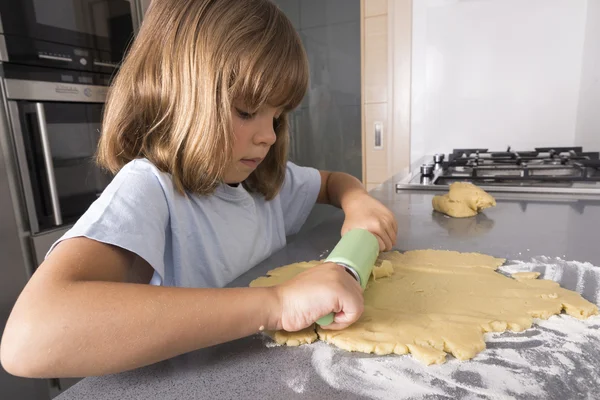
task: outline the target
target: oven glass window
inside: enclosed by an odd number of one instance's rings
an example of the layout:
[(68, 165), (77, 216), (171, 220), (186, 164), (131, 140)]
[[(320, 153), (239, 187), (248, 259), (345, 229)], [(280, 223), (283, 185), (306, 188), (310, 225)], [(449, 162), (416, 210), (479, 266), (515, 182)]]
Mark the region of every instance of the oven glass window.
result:
[(46, 0), (33, 0), (35, 18), (37, 23), (51, 27), (58, 28), (90, 35), (97, 37), (108, 38), (114, 36), (114, 30), (124, 23), (128, 29), (130, 26), (131, 15), (129, 4), (120, 0), (56, 0), (52, 1)]

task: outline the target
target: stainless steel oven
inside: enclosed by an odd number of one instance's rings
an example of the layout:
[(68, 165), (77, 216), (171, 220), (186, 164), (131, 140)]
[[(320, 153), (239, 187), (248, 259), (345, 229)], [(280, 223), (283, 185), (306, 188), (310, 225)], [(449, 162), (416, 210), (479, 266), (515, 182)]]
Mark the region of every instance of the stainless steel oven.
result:
[(14, 150), (25, 213), (24, 225), (31, 238), (35, 265), (40, 263), (50, 244), (78, 219), (96, 199), (110, 181), (110, 177), (97, 166), (94, 159), (99, 138), (103, 109), (110, 76), (75, 71), (55, 70), (38, 67), (28, 67), (5, 64), (3, 68), (4, 77), (3, 84), (14, 146)]
[(9, 121), (23, 206), (23, 227), (31, 241), (33, 252), (31, 272), (41, 261), (48, 248), (91, 204), (107, 184), (108, 178), (92, 162), (99, 136), (103, 105), (111, 78), (116, 73), (139, 24), (139, 1), (132, 0), (0, 0), (0, 60), (2, 64), (2, 95)]
[(111, 72), (123, 57), (136, 29), (139, 18), (137, 1), (131, 0), (0, 0), (0, 31), (2, 38), (0, 45), (1, 60), (15, 63), (104, 72)]

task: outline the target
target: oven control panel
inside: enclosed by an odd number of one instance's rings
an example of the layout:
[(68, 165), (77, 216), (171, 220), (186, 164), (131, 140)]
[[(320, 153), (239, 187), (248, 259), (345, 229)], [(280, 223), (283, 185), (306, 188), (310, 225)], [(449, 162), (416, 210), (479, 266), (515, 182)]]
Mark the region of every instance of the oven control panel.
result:
[(0, 54), (3, 62), (25, 65), (40, 66), (85, 71), (107, 73), (112, 73), (118, 68), (121, 56), (102, 51), (81, 48), (19, 37), (0, 35)]

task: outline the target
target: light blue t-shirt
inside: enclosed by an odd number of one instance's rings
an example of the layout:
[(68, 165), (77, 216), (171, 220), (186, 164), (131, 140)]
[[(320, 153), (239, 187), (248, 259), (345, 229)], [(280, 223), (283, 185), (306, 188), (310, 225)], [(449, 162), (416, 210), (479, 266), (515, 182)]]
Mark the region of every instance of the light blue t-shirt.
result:
[(288, 163), (284, 183), (278, 195), (272, 201), (266, 201), (261, 194), (247, 192), (241, 184), (236, 187), (221, 184), (212, 195), (200, 196), (189, 194), (183, 196), (176, 191), (170, 175), (160, 171), (147, 159), (137, 159), (125, 165), (99, 197), (73, 227), (54, 244), (48, 253), (61, 241), (68, 238), (83, 236), (129, 250), (146, 260), (155, 270), (151, 284), (184, 287), (222, 287), (286, 245), (286, 236), (296, 233), (301, 227), (316, 202), (321, 182), (318, 170)]

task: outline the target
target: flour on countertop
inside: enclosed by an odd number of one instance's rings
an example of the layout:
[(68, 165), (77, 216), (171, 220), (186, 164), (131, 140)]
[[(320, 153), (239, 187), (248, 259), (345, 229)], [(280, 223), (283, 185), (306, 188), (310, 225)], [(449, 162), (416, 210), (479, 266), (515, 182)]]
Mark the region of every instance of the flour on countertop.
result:
[[(469, 361), (458, 361), (448, 354), (448, 361), (441, 365), (425, 366), (409, 356), (380, 356), (358, 353), (349, 353), (321, 342), (306, 346), (312, 353), (312, 365), (317, 374), (332, 387), (375, 399), (564, 399), (568, 398), (593, 399), (600, 386), (600, 315), (582, 321), (561, 313), (546, 320), (535, 319), (533, 328), (523, 332), (489, 333), (485, 335), (487, 349)], [(551, 279), (568, 289), (578, 291), (588, 300), (600, 305), (600, 268), (589, 263), (563, 260), (558, 258), (537, 257), (528, 262), (512, 261), (499, 269), (504, 274), (535, 271), (541, 273), (540, 279)], [(287, 385), (293, 389), (298, 387), (295, 381)]]
[(559, 283), (564, 288), (578, 292), (587, 300), (598, 305), (600, 301), (600, 268), (588, 262), (568, 261), (563, 260), (558, 257), (554, 258), (542, 256), (533, 258), (530, 262), (517, 261), (513, 261), (504, 266), (500, 267), (499, 271), (509, 275), (516, 272), (527, 272), (531, 271), (540, 272), (540, 279), (545, 279), (552, 280)]
[(279, 347), (282, 346), (278, 344), (267, 336), (265, 335), (263, 335), (263, 339), (264, 337), (266, 342), (265, 344), (267, 348)]
[(284, 378), (287, 385), (290, 389), (296, 393), (300, 394), (304, 392), (306, 385), (309, 380), (309, 370), (301, 371), (299, 375), (297, 371), (292, 371), (290, 370), (285, 373), (286, 376)]

